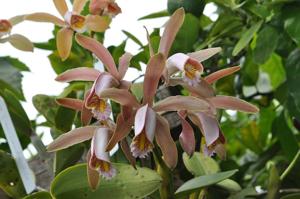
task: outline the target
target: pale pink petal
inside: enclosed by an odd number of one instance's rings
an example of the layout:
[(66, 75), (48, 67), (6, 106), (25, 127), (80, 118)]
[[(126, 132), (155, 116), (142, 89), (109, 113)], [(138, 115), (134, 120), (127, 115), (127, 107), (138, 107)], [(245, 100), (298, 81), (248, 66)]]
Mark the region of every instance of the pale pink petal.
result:
[(80, 14), (84, 7), (87, 1), (88, 0), (74, 0), (73, 5), (73, 12), (78, 13), (76, 14)]
[(176, 10), (171, 17), (167, 23), (161, 39), (159, 46), (159, 52), (163, 53), (167, 58), (171, 47), (173, 42), (179, 30), (183, 23), (185, 14), (183, 8), (179, 8), (181, 9)]
[(81, 122), (83, 126), (85, 126), (89, 124), (91, 120), (93, 115), (92, 114), (89, 108), (88, 110), (85, 105), (87, 100), (88, 95), (89, 97), (90, 90), (89, 90), (85, 93), (84, 98), (84, 100), (81, 111)]
[(132, 59), (132, 55), (129, 53), (125, 53), (120, 57), (119, 62), (119, 69), (118, 67), (119, 73), (119, 78), (122, 79), (123, 79), (123, 78), (125, 75), (127, 71), (130, 64), (130, 60)]
[(174, 111), (184, 110), (199, 111), (211, 111), (209, 103), (204, 100), (191, 96), (182, 96), (178, 95), (176, 96), (171, 96), (164, 99), (155, 104), (153, 108), (155, 112)]
[(153, 109), (148, 107), (147, 110), (146, 114), (145, 129), (146, 136), (151, 143), (152, 143), (154, 138), (156, 125), (156, 113), (152, 110)]
[(136, 167), (136, 161), (134, 157), (133, 157), (131, 152), (130, 149), (130, 148), (127, 141), (125, 140), (127, 139), (122, 139), (120, 143), (121, 148), (126, 158), (135, 169)]
[(178, 157), (176, 145), (171, 136), (169, 125), (165, 118), (157, 114), (157, 119), (155, 135), (156, 141), (161, 150), (163, 155), (163, 159), (168, 167), (172, 169), (176, 167), (178, 159)]
[(46, 13), (38, 12), (40, 13), (35, 13), (29, 14), (24, 17), (26, 20), (38, 22), (45, 22), (52, 23), (56, 25), (61, 27), (64, 26), (65, 26), (65, 22), (57, 17), (53, 15)]
[(111, 20), (110, 18), (106, 16), (92, 15), (88, 15), (86, 18), (86, 24), (87, 28), (91, 31), (98, 32), (103, 32), (108, 29), (110, 24)]
[(148, 104), (147, 104), (143, 106), (137, 110), (135, 117), (134, 128), (135, 136), (139, 135), (143, 130), (145, 126), (146, 119), (148, 108)]
[[(98, 172), (91, 168), (90, 167), (88, 163), (87, 165), (87, 173), (88, 181), (89, 185), (92, 190), (96, 190), (98, 186), (99, 185), (100, 177)], [(89, 150), (87, 154), (87, 162), (89, 162), (89, 161), (91, 157), (91, 151)]]
[(210, 84), (211, 84), (222, 78), (232, 74), (235, 73), (235, 72), (240, 70), (240, 67), (239, 66), (235, 66), (235, 67), (226, 68), (226, 69), (219, 70), (205, 77), (205, 80)]
[(95, 81), (100, 74), (100, 71), (97, 70), (93, 68), (84, 67), (80, 67), (78, 68), (70, 69), (58, 75), (55, 80), (61, 82), (82, 81)]
[(214, 97), (207, 99), (217, 108), (234, 110), (251, 113), (255, 113), (259, 112), (259, 109), (255, 106), (243, 100), (239, 99), (235, 97), (227, 96), (220, 96), (222, 95)]
[(177, 72), (178, 70), (183, 71), (186, 64), (190, 64), (191, 65), (201, 73), (203, 72), (203, 67), (201, 63), (196, 60), (192, 58), (191, 58), (185, 54), (181, 53), (176, 53), (167, 59), (167, 63), (168, 75), (170, 76)]
[(122, 80), (118, 83), (120, 83), (119, 87), (120, 89), (124, 89), (129, 90), (132, 84), (130, 81)]
[(148, 62), (145, 74), (144, 80), (144, 84), (143, 93), (144, 91), (143, 98), (143, 103), (145, 104), (149, 104), (149, 106), (152, 106), (153, 101), (158, 85), (160, 78), (165, 67), (165, 59), (163, 55), (164, 54), (159, 53), (150, 58), (149, 62)]
[(48, 151), (50, 152), (59, 150), (67, 148), (75, 144), (77, 144), (83, 142), (92, 138), (96, 129), (100, 127), (94, 126), (87, 126), (85, 127), (77, 128), (72, 130), (68, 132), (63, 134), (56, 139), (50, 144), (48, 145), (47, 150)]
[(94, 152), (97, 158), (105, 161), (110, 162), (109, 156), (109, 152), (106, 151), (106, 146), (108, 142), (109, 138), (109, 132), (108, 128), (98, 128), (95, 133), (92, 139), (91, 145), (91, 149), (92, 153)]
[(83, 104), (84, 106), (84, 101), (78, 99), (70, 98), (58, 98), (60, 99), (56, 99), (56, 102), (60, 105), (74, 110), (81, 111), (82, 109)]
[(90, 13), (97, 15), (101, 14), (101, 13), (108, 5), (110, 0), (91, 0), (89, 5), (89, 9)]
[(103, 98), (110, 99), (122, 105), (123, 106), (130, 106), (136, 108), (138, 108), (140, 105), (134, 96), (126, 90), (122, 89), (110, 88), (111, 89), (106, 89), (100, 93), (100, 97)]
[(199, 62), (202, 62), (208, 59), (214, 55), (218, 53), (222, 50), (220, 47), (214, 47), (216, 48), (211, 48), (200, 50), (196, 52), (188, 53), (187, 55), (194, 59), (195, 59)]
[(74, 33), (72, 29), (66, 28), (62, 28), (62, 29), (58, 31), (57, 36), (56, 42), (57, 46), (57, 49), (60, 56), (63, 61), (67, 59), (69, 56), (71, 51), (72, 45), (73, 33)]
[(53, 0), (55, 6), (58, 12), (59, 12), (62, 17), (64, 17), (66, 13), (68, 10), (67, 4), (66, 4), (65, 0)]
[(99, 96), (102, 91), (109, 88), (113, 87), (117, 87), (119, 83), (115, 78), (108, 73), (104, 72), (102, 73), (101, 73), (95, 81), (94, 84), (93, 88), (95, 89), (95, 93)]
[(106, 48), (100, 43), (96, 40), (86, 36), (84, 36), (80, 34), (76, 34), (76, 39), (78, 43), (82, 46), (95, 54), (103, 63), (107, 68), (108, 71), (116, 78), (120, 77), (115, 64), (115, 63), (112, 56)]
[(201, 112), (197, 113), (196, 114), (200, 121), (201, 126), (200, 127), (201, 130), (205, 138), (206, 144), (209, 146), (215, 142), (218, 139), (219, 135), (219, 125), (216, 119), (216, 118), (211, 117), (206, 115), (205, 113), (199, 113)]
[(190, 124), (185, 120), (185, 114), (179, 112), (178, 114), (180, 117), (181, 122), (182, 126), (182, 130), (180, 135), (179, 137), (179, 141), (184, 151), (190, 156), (194, 153), (195, 149), (196, 142), (195, 144), (195, 142), (194, 131)]
[(13, 34), (8, 37), (8, 41), (11, 45), (20, 50), (25, 51), (33, 52), (33, 47), (34, 49), (33, 45), (30, 40), (23, 36), (19, 34)]

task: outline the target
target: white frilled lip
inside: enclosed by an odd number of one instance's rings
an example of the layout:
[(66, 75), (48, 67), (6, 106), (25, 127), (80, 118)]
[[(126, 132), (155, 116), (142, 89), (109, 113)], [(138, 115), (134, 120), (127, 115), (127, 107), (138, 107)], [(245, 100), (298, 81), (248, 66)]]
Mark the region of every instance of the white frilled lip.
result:
[(149, 106), (148, 108), (148, 104), (145, 105), (137, 110), (135, 118), (134, 126), (135, 132), (135, 136), (137, 136), (142, 133), (145, 128), (145, 130), (146, 136), (148, 140), (152, 143), (152, 142), (154, 138), (156, 123), (156, 114)]
[[(86, 19), (85, 17), (80, 15), (73, 11), (67, 11), (64, 16), (64, 19), (68, 27), (70, 27), (75, 31), (79, 33), (83, 33), (87, 30), (86, 23)], [(71, 22), (72, 20), (72, 16), (79, 16), (85, 18), (84, 26), (81, 28), (75, 28), (73, 27)]]
[(109, 129), (107, 128), (98, 128), (95, 132), (95, 133), (92, 139), (91, 146), (91, 153), (95, 155), (98, 158), (96, 159), (107, 161), (105, 162), (110, 162), (109, 156), (109, 152), (106, 152), (106, 146), (108, 142), (109, 138)]

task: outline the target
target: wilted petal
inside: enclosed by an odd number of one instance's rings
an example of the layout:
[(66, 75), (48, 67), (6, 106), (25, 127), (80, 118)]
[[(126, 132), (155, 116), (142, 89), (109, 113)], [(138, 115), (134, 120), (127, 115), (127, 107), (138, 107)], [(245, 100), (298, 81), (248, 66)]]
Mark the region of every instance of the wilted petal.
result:
[(195, 149), (195, 140), (193, 128), (191, 126), (185, 119), (185, 114), (179, 112), (178, 114), (180, 117), (182, 126), (182, 130), (180, 135), (179, 138), (180, 143), (184, 151), (190, 156), (194, 153)]
[(119, 73), (119, 79), (123, 79), (123, 78), (125, 75), (127, 71), (130, 64), (130, 60), (132, 59), (132, 55), (129, 53), (125, 53), (120, 57), (119, 62), (119, 69), (118, 67)]
[(218, 53), (222, 50), (220, 47), (216, 47), (214, 48), (210, 48), (202, 50), (200, 50), (196, 52), (188, 53), (188, 57), (189, 56), (194, 59), (195, 59), (199, 62), (202, 62), (208, 59), (214, 55)]
[(140, 105), (134, 96), (126, 90), (125, 89), (109, 88), (110, 89), (106, 89), (100, 93), (100, 97), (103, 98), (110, 99), (122, 105), (123, 106), (132, 106), (130, 107), (138, 108)]
[(189, 96), (182, 96), (178, 95), (176, 96), (171, 96), (164, 99), (155, 104), (153, 108), (155, 112), (174, 111), (184, 110), (199, 111), (208, 111), (210, 110), (210, 106), (209, 103), (204, 100), (195, 97)]
[(68, 10), (67, 4), (66, 4), (65, 0), (53, 0), (55, 6), (58, 12), (59, 12), (62, 17), (64, 17), (64, 16)]
[(216, 118), (211, 117), (205, 114), (206, 113), (202, 113), (198, 112), (200, 113), (196, 113), (200, 121), (201, 126), (199, 126), (202, 132), (204, 137), (205, 137), (206, 144), (209, 146), (215, 142), (218, 139), (219, 135), (219, 125), (216, 119)]
[(74, 0), (73, 5), (73, 12), (80, 14), (84, 7), (87, 1), (88, 0)]
[(163, 55), (164, 54), (159, 53), (150, 58), (149, 62), (148, 62), (145, 74), (144, 80), (144, 84), (143, 93), (144, 91), (143, 99), (143, 103), (145, 104), (149, 104), (149, 106), (152, 106), (154, 96), (156, 92), (159, 82), (160, 78), (165, 67), (165, 59)]
[(48, 151), (50, 152), (59, 150), (67, 148), (75, 144), (77, 144), (83, 142), (92, 138), (96, 129), (100, 127), (94, 126), (85, 126), (87, 127), (77, 128), (72, 130), (64, 134), (63, 134), (56, 139), (50, 144), (48, 145), (47, 150)]
[(157, 143), (159, 146), (162, 152), (163, 156), (163, 158), (167, 166), (172, 169), (176, 167), (178, 158), (177, 150), (176, 145), (171, 136), (169, 125), (165, 118), (157, 114), (157, 118), (155, 136)]
[(183, 23), (185, 14), (183, 8), (179, 8), (181, 9), (176, 10), (171, 17), (167, 23), (163, 34), (159, 45), (159, 52), (163, 53), (166, 56), (164, 57), (168, 57), (169, 52), (173, 42), (179, 30)]
[(84, 102), (82, 100), (71, 98), (58, 98), (60, 99), (56, 99), (56, 101), (59, 105), (72, 109), (77, 111), (81, 111), (82, 109), (83, 104), (84, 106)]
[(9, 22), (14, 26), (24, 21), (25, 20), (25, 16), (27, 15), (17, 15), (19, 16), (15, 16), (9, 19)]
[(72, 44), (73, 34), (73, 30), (72, 30), (68, 28), (62, 28), (62, 29), (58, 31), (57, 36), (56, 45), (57, 43), (57, 49), (60, 56), (63, 61), (67, 59), (69, 56), (71, 50)]
[(110, 25), (111, 19), (109, 17), (96, 15), (88, 15), (86, 18), (86, 25), (89, 30), (96, 32), (103, 32), (107, 29), (109, 28), (109, 23)]
[(26, 20), (38, 22), (45, 22), (52, 23), (58, 26), (61, 26), (59, 27), (65, 26), (65, 22), (57, 17), (53, 15), (46, 13), (38, 12), (40, 13), (35, 13), (27, 15), (25, 17)]
[(80, 67), (78, 68), (70, 69), (58, 75), (55, 80), (61, 82), (82, 81), (95, 81), (100, 74), (100, 71), (97, 70), (93, 68), (84, 67)]
[(12, 34), (14, 35), (10, 35), (8, 39), (9, 43), (15, 47), (16, 48), (23, 51), (28, 51), (33, 52), (33, 45), (30, 40), (23, 36), (19, 34)]
[(232, 74), (233, 73), (241, 69), (240, 68), (239, 66), (235, 66), (235, 67), (226, 68), (226, 69), (219, 70), (205, 77), (205, 80), (210, 84), (211, 84), (222, 78)]
[(116, 67), (115, 63), (112, 56), (106, 48), (100, 43), (96, 40), (89, 37), (84, 36), (79, 34), (76, 34), (76, 39), (78, 43), (82, 46), (95, 54), (103, 63), (106, 66), (108, 71), (116, 78), (118, 78), (119, 74)]
[(235, 97), (227, 96), (223, 96), (219, 95), (221, 96), (217, 96), (207, 99), (217, 108), (234, 110), (251, 113), (255, 113), (259, 112), (259, 109), (255, 106), (243, 100), (239, 99)]
[[(100, 178), (99, 173), (93, 169), (91, 168), (90, 168), (89, 164), (87, 164), (87, 173), (88, 181), (89, 185), (92, 190), (96, 190), (99, 184)], [(91, 158), (91, 151), (89, 150), (87, 154), (87, 163)]]

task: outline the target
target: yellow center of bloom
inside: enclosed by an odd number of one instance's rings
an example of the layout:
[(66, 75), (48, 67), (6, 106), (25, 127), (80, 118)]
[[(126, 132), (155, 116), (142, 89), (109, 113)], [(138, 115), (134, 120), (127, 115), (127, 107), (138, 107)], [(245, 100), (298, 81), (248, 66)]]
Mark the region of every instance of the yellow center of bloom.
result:
[(9, 32), (10, 31), (12, 27), (11, 23), (7, 20), (0, 20), (0, 32)]
[(99, 166), (101, 171), (104, 172), (109, 172), (110, 170), (110, 163), (109, 163), (105, 161), (101, 161), (100, 165)]
[(151, 148), (152, 148), (152, 144), (148, 139), (146, 136), (146, 134), (144, 130), (143, 131), (140, 135), (137, 136), (135, 141), (136, 141), (137, 148), (141, 151), (147, 150)]
[(196, 76), (198, 71), (193, 65), (188, 64), (187, 63), (184, 67), (185, 76), (190, 79), (195, 79)]
[(71, 21), (70, 24), (71, 22), (71, 27), (74, 29), (80, 29), (84, 27), (85, 25), (85, 17), (80, 15), (74, 15), (74, 13), (71, 17)]
[(104, 100), (100, 99), (100, 101), (98, 105), (98, 107), (97, 107), (100, 112), (104, 112), (106, 110), (107, 104)]

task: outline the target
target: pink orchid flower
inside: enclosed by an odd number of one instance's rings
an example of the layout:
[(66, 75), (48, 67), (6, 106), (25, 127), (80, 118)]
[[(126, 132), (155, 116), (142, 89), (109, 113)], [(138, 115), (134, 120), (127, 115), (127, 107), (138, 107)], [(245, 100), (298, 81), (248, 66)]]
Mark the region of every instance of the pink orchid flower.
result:
[(120, 7), (118, 5), (114, 0), (91, 0), (90, 4), (89, 5), (89, 9), (91, 14), (97, 15), (113, 17), (117, 15), (122, 12)]
[(33, 45), (29, 39), (19, 34), (11, 34), (11, 31), (13, 27), (24, 20), (24, 15), (19, 15), (21, 16), (17, 16), (10, 18), (12, 19), (5, 20), (7, 19), (0, 19), (0, 43), (3, 43), (8, 42), (17, 49), (24, 51), (33, 51)]
[(57, 39), (56, 43), (58, 52), (62, 60), (66, 60), (69, 56), (71, 50), (72, 44), (72, 40), (74, 32), (82, 33), (88, 30), (96, 32), (103, 32), (109, 27), (110, 19), (103, 16), (93, 15), (81, 16), (80, 13), (88, 0), (74, 0), (73, 7), (72, 11), (69, 11), (65, 0), (53, 0), (54, 3), (63, 20), (53, 15), (46, 13), (42, 13), (42, 12), (30, 14), (25, 16), (25, 20), (40, 22), (47, 22), (52, 23), (62, 28), (57, 32)]

